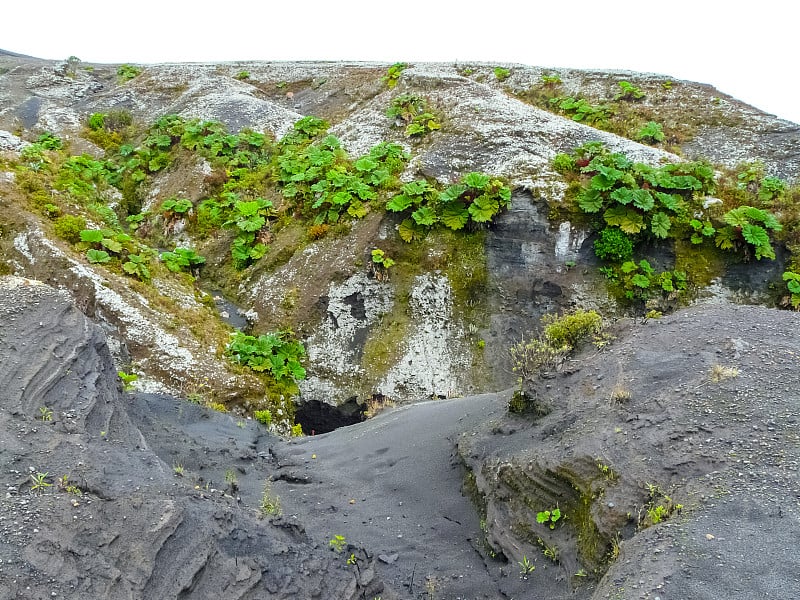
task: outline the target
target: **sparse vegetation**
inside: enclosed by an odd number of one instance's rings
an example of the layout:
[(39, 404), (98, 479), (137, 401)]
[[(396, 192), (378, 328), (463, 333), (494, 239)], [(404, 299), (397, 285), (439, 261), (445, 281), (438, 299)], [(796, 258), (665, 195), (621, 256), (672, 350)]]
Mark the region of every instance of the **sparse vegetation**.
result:
[(124, 391), (130, 391), (134, 389), (134, 384), (138, 379), (138, 375), (135, 373), (128, 373), (124, 371), (118, 371), (118, 375), (122, 382)]
[(124, 82), (135, 78), (140, 75), (142, 71), (141, 68), (128, 64), (124, 64), (117, 68), (117, 75), (120, 81)]
[(555, 529), (556, 524), (562, 517), (560, 509), (556, 507), (556, 508), (549, 510), (542, 511), (537, 513), (537, 523), (547, 525), (551, 530)]
[(501, 82), (506, 80), (511, 74), (510, 70), (506, 68), (500, 67), (498, 66), (493, 69), (493, 72), (496, 79)]
[(333, 536), (329, 541), (329, 547), (335, 551), (335, 552), (340, 553), (344, 550), (347, 544), (345, 536), (339, 535), (338, 534)]
[(262, 496), (260, 508), (261, 515), (265, 517), (272, 516), (278, 516), (282, 513), (280, 498), (272, 492), (271, 482), (268, 479), (265, 484)]
[(524, 554), (522, 560), (518, 564), (520, 568), (520, 578), (526, 579), (528, 574), (532, 573), (535, 569), (535, 566)]
[(397, 84), (403, 71), (409, 66), (405, 63), (399, 62), (390, 66), (386, 74), (383, 78), (383, 80), (387, 85), (390, 89), (395, 87)]

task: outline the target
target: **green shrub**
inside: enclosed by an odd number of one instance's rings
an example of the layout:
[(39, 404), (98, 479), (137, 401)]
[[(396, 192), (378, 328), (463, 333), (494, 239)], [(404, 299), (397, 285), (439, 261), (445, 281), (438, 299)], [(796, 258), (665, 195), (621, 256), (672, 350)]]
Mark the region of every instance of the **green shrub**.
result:
[(255, 419), (259, 422), (266, 426), (270, 425), (272, 421), (272, 415), (271, 411), (267, 410), (256, 410), (253, 414)]
[(493, 72), (497, 80), (501, 82), (507, 79), (511, 75), (510, 70), (502, 67), (495, 67)]
[(81, 239), (81, 231), (86, 228), (86, 221), (84, 217), (67, 214), (57, 218), (54, 223), (54, 233), (60, 238), (72, 244), (78, 243)]
[(401, 94), (393, 99), (389, 108), (386, 113), (387, 117), (394, 119), (397, 123), (406, 125), (405, 133), (407, 137), (418, 137), (441, 128), (436, 116), (428, 110), (426, 100), (413, 94)]
[(141, 68), (137, 67), (128, 64), (124, 64), (117, 68), (117, 74), (120, 80), (124, 82), (134, 78), (141, 74)]
[(777, 232), (783, 229), (775, 216), (768, 211), (744, 205), (730, 210), (722, 217), (727, 226), (717, 230), (716, 244), (720, 249), (737, 251), (744, 255), (745, 260), (749, 259), (752, 252), (758, 261), (763, 257), (775, 259), (775, 254), (770, 242), (768, 229)]
[(594, 251), (596, 256), (601, 259), (616, 262), (628, 260), (633, 254), (633, 243), (630, 237), (624, 233), (617, 227), (606, 227), (601, 231), (601, 235), (594, 243)]
[(240, 80), (246, 80), (250, 78), (250, 73), (247, 71), (240, 71), (235, 77), (235, 79)]
[(787, 288), (791, 295), (790, 298), (791, 306), (796, 309), (800, 309), (800, 273), (796, 273), (791, 271), (787, 271), (782, 274), (782, 279), (786, 282)]
[(408, 65), (406, 63), (398, 62), (389, 67), (387, 74), (383, 78), (383, 80), (387, 85), (390, 89), (396, 86), (398, 82), (403, 70), (407, 68)]
[(636, 140), (652, 144), (662, 142), (665, 140), (665, 136), (662, 127), (658, 122), (650, 121), (640, 128), (636, 135)]
[(544, 326), (544, 337), (554, 348), (565, 348), (570, 350), (577, 347), (585, 340), (591, 336), (599, 334), (602, 329), (602, 318), (595, 310), (586, 311), (579, 309), (574, 312), (560, 316), (554, 315), (545, 315), (542, 320)]
[(639, 100), (645, 97), (646, 94), (641, 89), (626, 81), (618, 81), (619, 90), (615, 98), (617, 100), (623, 100), (632, 101)]
[(160, 254), (160, 259), (170, 271), (174, 272), (187, 271), (192, 271), (206, 262), (205, 258), (197, 254), (193, 249), (176, 247), (173, 252), (165, 252)]
[(465, 175), (459, 183), (450, 186), (441, 192), (423, 179), (403, 185), (399, 194), (395, 195), (386, 205), (386, 209), (393, 212), (410, 212), (410, 217), (403, 220), (398, 229), (399, 236), (407, 242), (420, 238), (429, 228), (440, 224), (454, 231), (464, 229), (469, 223), (478, 227), (493, 220), (511, 202), (511, 190), (503, 181), (482, 173), (474, 172)]
[(576, 164), (576, 160), (572, 155), (565, 153), (559, 153), (554, 158), (551, 164), (554, 170), (560, 174), (564, 174), (575, 171), (577, 166)]
[(93, 113), (88, 119), (87, 123), (91, 130), (96, 131), (104, 128), (105, 124), (104, 123), (106, 115), (102, 113)]
[(591, 125), (599, 125), (604, 123), (612, 116), (613, 112), (612, 108), (606, 105), (593, 105), (583, 98), (563, 97), (560, 96), (549, 99), (549, 105), (552, 109), (567, 115), (577, 122), (584, 122)]
[(238, 363), (248, 367), (257, 372), (269, 372), (278, 383), (288, 381), (292, 382), (304, 379), (306, 373), (300, 362), (305, 355), (305, 349), (302, 343), (294, 338), (292, 333), (288, 331), (282, 331), (265, 334), (255, 337), (236, 331), (226, 348), (225, 354)]

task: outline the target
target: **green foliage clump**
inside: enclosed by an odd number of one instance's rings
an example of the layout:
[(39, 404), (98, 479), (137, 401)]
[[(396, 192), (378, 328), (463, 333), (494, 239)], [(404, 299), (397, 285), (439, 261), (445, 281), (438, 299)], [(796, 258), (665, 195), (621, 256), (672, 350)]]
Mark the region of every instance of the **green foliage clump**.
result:
[(128, 64), (124, 64), (117, 68), (117, 75), (122, 82), (130, 80), (140, 75), (142, 71), (141, 68)]
[(585, 340), (600, 333), (603, 325), (601, 316), (594, 310), (586, 311), (580, 309), (560, 316), (554, 315), (545, 315), (542, 320), (544, 327), (544, 337), (548, 343), (557, 348), (565, 348), (569, 350), (576, 348)]
[(790, 302), (792, 307), (796, 309), (800, 309), (800, 274), (792, 271), (787, 271), (782, 274), (782, 279), (786, 282), (787, 288), (790, 294)]
[(624, 261), (632, 257), (633, 253), (633, 243), (630, 237), (616, 227), (606, 227), (601, 232), (600, 236), (594, 243), (594, 251), (596, 256), (601, 259), (616, 262)]
[(781, 231), (782, 227), (775, 216), (768, 211), (744, 205), (726, 212), (723, 218), (726, 225), (717, 231), (716, 244), (722, 250), (733, 250), (743, 254), (747, 261), (753, 254), (758, 261), (763, 257), (775, 259), (775, 254), (770, 242), (769, 230), (776, 232)]
[(196, 251), (190, 248), (182, 248), (176, 247), (173, 252), (165, 252), (160, 254), (160, 259), (170, 271), (175, 272), (188, 271), (193, 272), (199, 267), (207, 261), (204, 257), (196, 253)]
[(245, 268), (253, 261), (262, 258), (268, 250), (267, 245), (260, 241), (259, 234), (266, 226), (269, 218), (274, 216), (272, 201), (261, 198), (257, 198), (251, 201), (242, 201), (238, 200), (234, 202), (232, 218), (223, 225), (237, 229), (237, 234), (231, 247), (231, 252), (236, 268)]
[(656, 144), (665, 140), (665, 135), (661, 125), (654, 121), (650, 121), (642, 126), (637, 133), (635, 137), (639, 141), (651, 144)]
[[(568, 354), (588, 338), (600, 336), (602, 329), (602, 318), (595, 310), (586, 311), (579, 309), (571, 313), (567, 313), (561, 316), (545, 315), (542, 320), (544, 329), (541, 335), (527, 341), (523, 339), (509, 349), (513, 372), (519, 375), (522, 381), (532, 381), (544, 372), (558, 368)], [(515, 410), (523, 408), (524, 395), (521, 391), (515, 405)]]
[(250, 78), (250, 74), (248, 71), (244, 70), (242, 71), (241, 71), (235, 75), (235, 79), (240, 80), (246, 80)]
[(383, 78), (383, 80), (387, 85), (390, 89), (396, 86), (400, 78), (402, 71), (406, 69), (408, 65), (406, 63), (398, 62), (390, 66), (386, 74)]
[(266, 410), (258, 410), (254, 411), (253, 415), (256, 420), (266, 426), (270, 425), (272, 421), (272, 415), (271, 411), (264, 409)]
[(279, 153), (276, 157), (276, 178), (282, 189), (282, 195), (304, 215), (313, 216), (315, 224), (335, 223), (345, 215), (354, 218), (362, 218), (369, 212), (369, 203), (378, 198), (380, 192), (395, 185), (396, 176), (402, 171), (409, 156), (400, 145), (388, 143), (381, 143), (372, 148), (368, 154), (353, 162), (348, 157), (337, 138), (331, 135), (318, 139), (327, 129), (328, 123), (314, 117), (306, 117), (296, 123), (293, 131), (283, 138), (279, 144)]
[(510, 70), (502, 67), (495, 67), (493, 71), (494, 75), (497, 80), (501, 82), (507, 79), (511, 75)]
[(608, 279), (620, 287), (625, 299), (629, 301), (644, 301), (659, 294), (671, 296), (687, 289), (688, 281), (687, 274), (680, 270), (657, 272), (648, 261), (643, 259), (638, 262), (631, 260), (623, 262), (619, 267), (606, 267), (601, 269)]
[(571, 117), (575, 121), (597, 126), (606, 122), (613, 115), (613, 109), (607, 105), (594, 105), (583, 98), (566, 97), (558, 96), (549, 100), (549, 107), (556, 111)]
[(623, 153), (609, 153), (602, 144), (589, 143), (574, 152), (577, 173), (580, 177), (581, 189), (577, 197), (577, 206), (586, 213), (601, 215), (603, 227), (617, 227), (625, 234), (641, 238), (647, 236), (657, 239), (666, 239), (676, 225), (688, 226), (691, 208), (700, 209), (699, 199), (714, 191), (714, 170), (707, 164), (700, 162), (672, 163), (656, 167), (630, 161)]
[(759, 186), (758, 197), (761, 202), (765, 203), (769, 203), (782, 197), (787, 190), (787, 185), (782, 179), (772, 176), (766, 176), (761, 182)]
[(80, 242), (80, 234), (82, 230), (86, 228), (86, 221), (84, 217), (67, 214), (56, 219), (53, 226), (55, 234), (60, 238), (70, 243), (74, 244)]
[(399, 194), (395, 195), (386, 205), (386, 209), (393, 212), (410, 212), (410, 216), (401, 223), (398, 229), (401, 238), (407, 242), (420, 238), (430, 228), (439, 224), (455, 231), (463, 229), (469, 225), (475, 228), (490, 222), (511, 202), (511, 190), (503, 181), (483, 173), (473, 172), (465, 175), (459, 183), (450, 186), (440, 192), (425, 180), (419, 180), (403, 185)]
[(554, 158), (551, 164), (555, 171), (561, 174), (565, 174), (576, 170), (576, 159), (571, 154), (565, 153), (559, 153)]
[(389, 108), (386, 113), (387, 117), (394, 119), (397, 124), (405, 125), (405, 136), (410, 137), (420, 137), (430, 132), (441, 128), (436, 115), (428, 110), (426, 100), (413, 94), (401, 94), (393, 99)]
[(619, 100), (634, 101), (642, 99), (647, 95), (639, 88), (627, 81), (620, 81), (618, 84), (619, 90), (614, 100)]
[(294, 338), (292, 332), (286, 331), (264, 334), (257, 337), (247, 335), (238, 330), (226, 347), (225, 354), (237, 363), (248, 367), (257, 372), (267, 372), (279, 383), (286, 381), (293, 382), (304, 379), (306, 374), (300, 362), (305, 355), (305, 349), (302, 343)]
[(395, 264), (394, 260), (385, 254), (384, 250), (378, 248), (371, 251), (372, 260), (371, 264), (373, 276), (380, 281), (389, 279), (389, 269)]

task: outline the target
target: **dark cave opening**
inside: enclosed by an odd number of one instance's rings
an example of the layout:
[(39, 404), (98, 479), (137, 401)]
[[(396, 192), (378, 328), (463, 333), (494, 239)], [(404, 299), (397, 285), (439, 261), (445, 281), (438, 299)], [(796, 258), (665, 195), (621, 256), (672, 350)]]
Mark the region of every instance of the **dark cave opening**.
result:
[(325, 402), (314, 400), (298, 403), (295, 413), (295, 421), (301, 424), (304, 434), (311, 435), (326, 433), (342, 427), (358, 423), (364, 420), (364, 406), (360, 405), (354, 397), (339, 406), (334, 406)]

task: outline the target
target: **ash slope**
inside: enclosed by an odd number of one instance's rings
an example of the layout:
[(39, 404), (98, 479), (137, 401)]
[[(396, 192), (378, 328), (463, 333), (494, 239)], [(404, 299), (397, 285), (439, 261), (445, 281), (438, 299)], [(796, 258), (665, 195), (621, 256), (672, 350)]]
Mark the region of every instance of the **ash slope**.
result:
[[(797, 572), (799, 429), (797, 314), (754, 307), (719, 305), (696, 306), (659, 321), (619, 328), (617, 339), (605, 353), (584, 355), (548, 385), (553, 412), (537, 421), (506, 415), (507, 394), (493, 394), (403, 407), (356, 426), (293, 442), (277, 440), (253, 424), (166, 397), (121, 394), (103, 337), (61, 294), (35, 282), (5, 277), (0, 288), (0, 353), (3, 396), (0, 425), (3, 501), (0, 552), (0, 598), (154, 598), (211, 598), (222, 594), (236, 598), (417, 598), (433, 589), (436, 598), (713, 598), (792, 597)], [(583, 522), (570, 506), (581, 485), (591, 492), (590, 520), (598, 532), (598, 547), (619, 533), (622, 547), (616, 562), (596, 561), (602, 580), (574, 576), (581, 568), (591, 575), (592, 563), (577, 551)], [(685, 506), (661, 524), (637, 531), (627, 514), (640, 515), (650, 482)], [(266, 521), (256, 517), (267, 477), (283, 506), (284, 517)], [(460, 459), (468, 466), (485, 504), (484, 522), (462, 492)], [(560, 505), (567, 517), (556, 530), (536, 530), (535, 509)], [(529, 532), (561, 550), (558, 565), (546, 559)], [(715, 364), (738, 369), (738, 375), (715, 383), (707, 376)], [(52, 486), (39, 495), (32, 493), (30, 473), (47, 473)], [(79, 497), (60, 491), (55, 479), (64, 473), (85, 492)], [(622, 406), (607, 401), (616, 386), (626, 387), (632, 398)], [(227, 470), (239, 478), (235, 498), (221, 491)], [(525, 555), (538, 567), (527, 579), (520, 578), (517, 564)], [(328, 549), (328, 539), (343, 534), (348, 544), (342, 555)], [(41, 405), (54, 409), (53, 422), (37, 419)], [(598, 462), (615, 470), (616, 478), (602, 477)], [(173, 464), (185, 467), (183, 478), (174, 476)], [(358, 566), (345, 564), (352, 553)]]
[[(359, 577), (339, 559), (321, 551), (296, 525), (277, 519), (268, 522), (258, 518), (257, 505), (239, 505), (234, 498), (203, 484), (188, 468), (184, 478), (177, 478), (171, 465), (160, 460), (149, 444), (169, 438), (171, 444), (195, 455), (209, 450), (214, 436), (190, 438), (173, 437), (162, 425), (145, 438), (129, 417), (146, 398), (122, 395), (104, 337), (63, 295), (42, 284), (14, 277), (0, 279), (0, 478), (5, 496), (0, 502), (0, 599), (9, 600), (52, 598), (176, 598), (360, 598), (379, 594), (383, 587), (375, 577)], [(252, 427), (238, 428), (230, 417), (219, 417), (209, 428), (224, 439), (235, 461), (248, 465), (264, 462), (258, 451), (258, 431)], [(176, 414), (185, 410), (195, 427), (210, 415), (196, 407), (171, 403)], [(56, 482), (63, 475), (84, 491), (80, 496), (65, 492)], [(39, 495), (32, 489), (36, 473), (45, 474), (49, 486)], [(41, 420), (40, 407), (52, 409), (52, 420)], [(224, 436), (226, 428), (237, 436)]]

